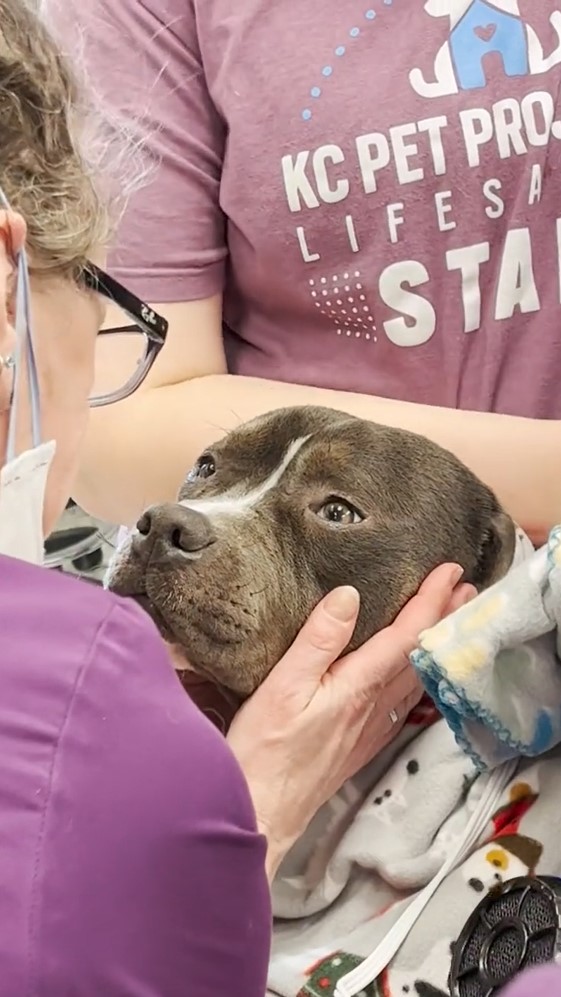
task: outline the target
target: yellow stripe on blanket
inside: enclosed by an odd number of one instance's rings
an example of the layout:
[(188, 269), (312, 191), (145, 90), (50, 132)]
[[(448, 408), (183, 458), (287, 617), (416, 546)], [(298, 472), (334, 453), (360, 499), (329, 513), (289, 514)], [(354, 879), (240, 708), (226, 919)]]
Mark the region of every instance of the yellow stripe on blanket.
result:
[(498, 617), (506, 605), (506, 598), (502, 593), (492, 592), (488, 596), (484, 595), (480, 596), (475, 603), (466, 605), (457, 611), (450, 617), (442, 621), (434, 627), (422, 633), (420, 639), (421, 648), (430, 653), (434, 653), (441, 650), (450, 640), (469, 636), (487, 626)]
[(457, 617), (459, 634), (468, 635), (481, 628), (486, 626), (498, 617), (507, 606), (507, 599), (504, 593), (495, 591), (480, 597), (473, 605), (469, 604), (460, 613)]
[(440, 649), (439, 664), (449, 679), (460, 683), (488, 664), (489, 654), (489, 645), (480, 639), (476, 638), (459, 647), (453, 647), (448, 651), (444, 648)]

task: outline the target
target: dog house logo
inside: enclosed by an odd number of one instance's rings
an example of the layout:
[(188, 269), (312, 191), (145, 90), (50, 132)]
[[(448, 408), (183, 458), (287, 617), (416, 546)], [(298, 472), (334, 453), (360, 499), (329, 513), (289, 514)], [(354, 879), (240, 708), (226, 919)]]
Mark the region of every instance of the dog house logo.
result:
[(550, 53), (546, 56), (542, 43), (535, 30), (521, 18), (518, 0), (427, 0), (424, 11), (433, 18), (447, 17), (449, 21), (449, 38), (441, 47), (435, 56), (433, 78), (427, 79), (419, 68), (412, 69), (408, 77), (413, 90), (423, 98), (441, 97), (484, 88), (487, 82), (486, 69), (486, 58), (493, 54), (501, 59), (505, 75), (509, 77), (535, 76), (548, 71), (561, 62), (561, 10), (553, 11), (549, 21), (558, 39)]

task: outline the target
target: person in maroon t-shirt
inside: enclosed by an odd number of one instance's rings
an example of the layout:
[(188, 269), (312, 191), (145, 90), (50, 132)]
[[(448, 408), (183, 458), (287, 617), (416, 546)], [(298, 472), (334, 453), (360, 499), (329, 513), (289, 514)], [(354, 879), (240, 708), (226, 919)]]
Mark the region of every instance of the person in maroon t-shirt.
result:
[[(561, 6), (557, 0), (536, 4), (514, 0), (373, 0), (369, 2), (237, 0), (96, 0), (70, 5), (64, 0), (42, 0), (45, 13), (67, 51), (78, 55), (103, 102), (147, 145), (149, 176), (130, 201), (111, 263), (112, 272), (170, 318), (169, 342), (141, 394), (93, 416), (76, 496), (103, 518), (131, 525), (145, 503), (173, 497), (186, 469), (205, 447), (239, 421), (282, 405), (316, 402), (423, 433), (457, 453), (488, 483), (534, 540), (542, 542), (561, 512), (561, 483), (556, 471), (561, 444), (561, 220), (555, 163), (561, 132)], [(99, 371), (107, 376), (132, 359), (112, 353)]]

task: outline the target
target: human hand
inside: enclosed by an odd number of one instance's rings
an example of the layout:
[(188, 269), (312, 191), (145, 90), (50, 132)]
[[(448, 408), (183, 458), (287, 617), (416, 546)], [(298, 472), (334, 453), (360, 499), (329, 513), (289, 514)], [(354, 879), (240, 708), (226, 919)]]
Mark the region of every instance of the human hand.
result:
[(391, 741), (423, 693), (408, 656), (417, 644), (419, 634), (475, 595), (473, 586), (458, 583), (462, 573), (460, 566), (447, 564), (435, 569), (389, 627), (377, 634), (358, 649), (339, 658), (351, 639), (359, 609), (359, 594), (352, 586), (335, 589), (318, 605), (289, 650), (260, 687), (234, 717), (227, 739), (245, 774), (253, 800), (259, 828), (268, 839), (268, 876), (272, 879), (281, 860), (322, 805), (351, 777)]

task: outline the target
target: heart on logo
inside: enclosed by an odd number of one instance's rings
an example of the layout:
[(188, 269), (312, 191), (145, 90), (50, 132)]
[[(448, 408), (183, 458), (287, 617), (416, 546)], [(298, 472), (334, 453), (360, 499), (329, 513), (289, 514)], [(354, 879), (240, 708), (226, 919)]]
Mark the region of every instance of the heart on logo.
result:
[(485, 26), (478, 26), (473, 29), (476, 36), (482, 41), (489, 42), (493, 37), (496, 32), (497, 26), (496, 24), (492, 23)]

